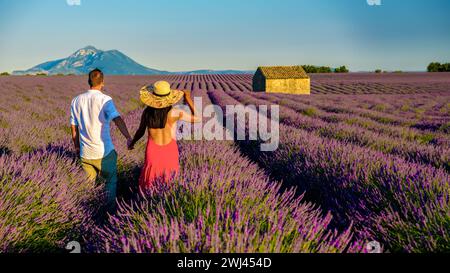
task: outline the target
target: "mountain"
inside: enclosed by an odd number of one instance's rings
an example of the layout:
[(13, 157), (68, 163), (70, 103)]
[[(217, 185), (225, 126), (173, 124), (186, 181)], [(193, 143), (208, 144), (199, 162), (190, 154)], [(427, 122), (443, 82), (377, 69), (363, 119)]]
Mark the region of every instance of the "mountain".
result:
[(88, 46), (77, 51), (73, 54), (65, 59), (61, 59), (40, 64), (28, 70), (22, 71), (14, 71), (13, 74), (18, 75), (44, 73), (49, 75), (64, 74), (77, 74), (75, 75), (85, 74), (94, 69), (97, 68), (101, 69), (105, 74), (112, 75), (144, 75), (167, 74), (169, 72), (148, 68), (139, 64), (119, 51), (115, 50), (103, 51), (92, 46)]
[(19, 71), (14, 71), (12, 75), (25, 75), (29, 74), (33, 75), (41, 73), (50, 75), (65, 74), (72, 74), (79, 75), (86, 74), (93, 69), (98, 68), (108, 75), (157, 75), (180, 74), (189, 74), (193, 75), (198, 74), (236, 74), (249, 73), (244, 71), (228, 70), (215, 71), (213, 70), (201, 70), (182, 72), (171, 72), (154, 69), (146, 67), (136, 62), (124, 54), (117, 50), (112, 50), (106, 51), (100, 50), (92, 46), (87, 46), (87, 47), (80, 49), (70, 56), (66, 58), (47, 62), (38, 65), (27, 70)]

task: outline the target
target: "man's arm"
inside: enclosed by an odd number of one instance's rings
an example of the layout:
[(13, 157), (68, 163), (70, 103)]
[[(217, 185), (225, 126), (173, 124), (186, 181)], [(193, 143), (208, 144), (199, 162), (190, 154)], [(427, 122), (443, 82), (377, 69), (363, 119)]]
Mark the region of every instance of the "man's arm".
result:
[(79, 131), (78, 126), (74, 125), (71, 125), (72, 139), (74, 144), (75, 150), (78, 156), (80, 155), (80, 146), (79, 135)]
[(126, 125), (122, 118), (121, 118), (119, 113), (116, 108), (112, 99), (110, 99), (110, 100), (106, 102), (104, 107), (107, 118), (113, 120), (116, 125), (122, 134), (127, 140), (127, 146), (129, 146), (132, 140)]
[(131, 135), (130, 135), (126, 125), (122, 118), (120, 116), (114, 119), (113, 120), (116, 125), (122, 134), (127, 140), (127, 144), (129, 147), (132, 141)]
[(80, 141), (79, 136), (80, 138), (79, 131), (78, 122), (75, 114), (74, 101), (76, 100), (73, 100), (71, 104), (70, 113), (71, 134), (77, 156), (80, 156)]

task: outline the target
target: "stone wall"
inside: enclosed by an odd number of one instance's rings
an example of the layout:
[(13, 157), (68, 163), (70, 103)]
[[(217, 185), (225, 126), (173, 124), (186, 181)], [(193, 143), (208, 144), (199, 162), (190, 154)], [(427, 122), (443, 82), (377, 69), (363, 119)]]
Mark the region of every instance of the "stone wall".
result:
[(309, 95), (311, 94), (310, 79), (267, 79), (266, 82), (266, 93), (277, 93), (298, 94), (302, 94)]

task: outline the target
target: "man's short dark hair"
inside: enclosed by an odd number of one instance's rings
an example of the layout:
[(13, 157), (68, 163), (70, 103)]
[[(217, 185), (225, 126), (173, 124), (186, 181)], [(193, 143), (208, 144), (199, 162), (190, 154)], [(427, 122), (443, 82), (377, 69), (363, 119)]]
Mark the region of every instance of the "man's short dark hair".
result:
[(88, 84), (89, 82), (90, 87), (99, 86), (102, 82), (103, 84), (104, 79), (104, 75), (102, 71), (98, 68), (93, 70), (89, 73), (89, 79)]

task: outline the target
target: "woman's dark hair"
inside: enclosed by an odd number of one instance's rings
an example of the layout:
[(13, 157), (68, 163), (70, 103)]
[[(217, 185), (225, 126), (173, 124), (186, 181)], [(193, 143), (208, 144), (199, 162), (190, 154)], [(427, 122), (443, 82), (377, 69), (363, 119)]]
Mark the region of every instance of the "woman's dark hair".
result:
[(153, 108), (151, 107), (147, 107), (144, 112), (144, 121), (148, 128), (155, 129), (161, 129), (165, 128), (167, 121), (168, 113), (172, 110), (172, 106), (169, 107), (160, 109)]

